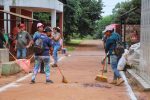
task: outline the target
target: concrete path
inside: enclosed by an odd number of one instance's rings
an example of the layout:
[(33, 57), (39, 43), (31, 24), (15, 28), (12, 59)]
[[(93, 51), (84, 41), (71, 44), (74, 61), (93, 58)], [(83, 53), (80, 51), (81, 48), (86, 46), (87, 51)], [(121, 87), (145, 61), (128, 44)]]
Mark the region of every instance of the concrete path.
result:
[[(99, 82), (95, 81), (95, 78), (102, 68), (101, 64), (100, 63), (101, 60), (104, 56), (104, 51), (102, 48), (102, 42), (99, 40), (88, 40), (90, 41), (85, 41), (81, 43), (82, 44), (78, 46), (75, 51), (70, 53), (71, 56), (63, 58), (59, 63), (59, 65), (63, 72), (66, 78), (69, 82), (68, 84), (61, 83), (62, 79), (62, 78), (57, 68), (51, 68), (51, 80), (55, 81), (54, 82), (53, 84), (46, 84), (45, 81), (45, 75), (39, 73), (36, 79), (36, 83), (34, 84), (30, 84), (31, 76), (30, 74), (25, 80), (16, 82), (12, 86), (12, 87), (7, 89), (4, 91), (0, 92), (0, 100), (130, 100), (126, 91), (124, 84), (118, 87), (118, 86), (111, 85), (107, 83)], [(108, 67), (108, 73), (104, 75), (108, 76), (109, 81), (112, 79), (113, 75), (110, 67)]]

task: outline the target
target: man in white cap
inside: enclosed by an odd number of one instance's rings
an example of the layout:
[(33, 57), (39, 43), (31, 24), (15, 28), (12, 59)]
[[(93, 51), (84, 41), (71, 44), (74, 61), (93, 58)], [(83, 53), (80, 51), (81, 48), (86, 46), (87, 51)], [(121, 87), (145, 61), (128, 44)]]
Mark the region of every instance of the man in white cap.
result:
[(124, 81), (121, 76), (118, 70), (117, 71), (117, 67), (119, 56), (116, 54), (115, 49), (116, 51), (117, 41), (120, 41), (121, 38), (119, 34), (114, 32), (114, 29), (109, 27), (106, 31), (105, 34), (108, 38), (106, 41), (105, 48), (106, 46), (105, 50), (106, 48), (106, 54), (107, 52), (110, 56), (110, 62), (112, 69), (114, 73), (114, 77), (112, 82), (110, 82), (110, 84), (114, 84), (118, 86), (122, 84)]
[[(38, 23), (37, 26), (37, 31), (34, 33), (33, 38), (34, 38), (40, 34), (43, 33), (44, 29), (44, 25), (42, 23)], [(40, 73), (45, 73), (44, 70), (44, 63), (42, 61), (40, 69)]]

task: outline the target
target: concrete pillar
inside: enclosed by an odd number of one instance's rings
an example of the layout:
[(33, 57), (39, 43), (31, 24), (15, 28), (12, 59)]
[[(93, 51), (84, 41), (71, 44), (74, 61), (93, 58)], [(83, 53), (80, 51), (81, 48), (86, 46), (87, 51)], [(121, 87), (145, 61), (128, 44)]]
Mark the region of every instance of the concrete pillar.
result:
[(56, 27), (56, 10), (52, 10), (51, 13), (51, 25), (52, 29), (54, 27)]
[(8, 49), (0, 49), (0, 63), (9, 62), (9, 53)]
[[(4, 28), (6, 30), (6, 32), (10, 33), (10, 21), (7, 22), (7, 21), (4, 21)], [(6, 0), (4, 3), (4, 9), (5, 11), (9, 11), (10, 12), (10, 6), (9, 6), (9, 1)], [(4, 13), (4, 19), (7, 19), (7, 14)], [(10, 15), (8, 14), (8, 20), (10, 20)], [(8, 25), (7, 25), (8, 24)], [(8, 28), (7, 27), (8, 27)], [(8, 29), (8, 30), (7, 30)]]
[(63, 13), (59, 13), (59, 22), (60, 32), (62, 35), (62, 39), (63, 37)]

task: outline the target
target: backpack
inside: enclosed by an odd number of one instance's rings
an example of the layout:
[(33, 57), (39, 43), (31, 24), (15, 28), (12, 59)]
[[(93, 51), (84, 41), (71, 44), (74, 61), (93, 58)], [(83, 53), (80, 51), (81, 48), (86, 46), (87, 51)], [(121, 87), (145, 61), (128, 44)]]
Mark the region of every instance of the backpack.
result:
[(118, 38), (114, 41), (116, 42), (116, 46), (114, 50), (116, 56), (117, 55), (119, 57), (121, 57), (124, 52), (124, 46), (118, 33), (117, 36)]
[(35, 41), (34, 46), (34, 53), (38, 55), (42, 55), (42, 54), (44, 51), (43, 41), (42, 38), (39, 38)]

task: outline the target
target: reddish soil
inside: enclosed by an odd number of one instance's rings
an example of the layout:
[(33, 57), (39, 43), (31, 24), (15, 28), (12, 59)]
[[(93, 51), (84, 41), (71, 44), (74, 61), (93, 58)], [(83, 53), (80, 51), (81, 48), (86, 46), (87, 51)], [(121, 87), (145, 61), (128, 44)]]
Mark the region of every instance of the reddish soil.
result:
[[(30, 77), (25, 80), (16, 84), (20, 85), (19, 86), (10, 88), (5, 91), (0, 93), (0, 100), (130, 100), (126, 91), (124, 84), (120, 86), (116, 86), (108, 84), (109, 83), (99, 82), (95, 81), (95, 78), (102, 68), (100, 62), (104, 56), (104, 51), (102, 48), (102, 44), (100, 40), (88, 40), (90, 41), (85, 41), (81, 43), (82, 44), (77, 47), (76, 46), (76, 50), (70, 53), (72, 55), (65, 58), (61, 61), (60, 60), (59, 65), (63, 72), (65, 77), (69, 82), (70, 83), (66, 84), (62, 83), (62, 78), (57, 68), (51, 68), (51, 80), (55, 81), (54, 82), (53, 84), (45, 84), (45, 75), (40, 73), (37, 75), (36, 82), (35, 84), (30, 84), (31, 77)], [(108, 67), (108, 73), (104, 75), (108, 76), (109, 81), (112, 79), (113, 75), (110, 67)]]

